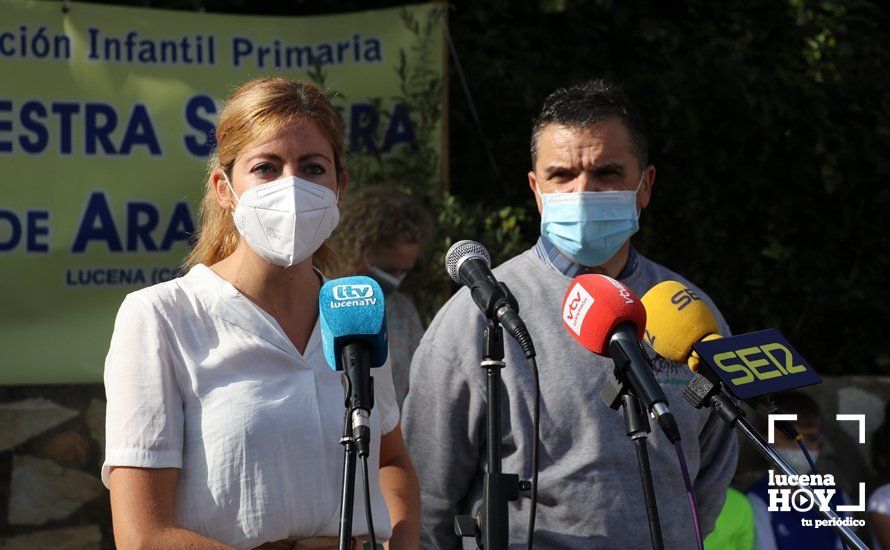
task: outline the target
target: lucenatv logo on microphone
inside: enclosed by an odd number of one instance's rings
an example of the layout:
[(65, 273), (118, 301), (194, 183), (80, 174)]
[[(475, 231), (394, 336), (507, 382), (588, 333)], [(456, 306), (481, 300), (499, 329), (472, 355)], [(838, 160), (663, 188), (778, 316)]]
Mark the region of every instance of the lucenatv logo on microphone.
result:
[(343, 284), (339, 285), (335, 285), (332, 290), (334, 301), (330, 302), (332, 308), (376, 305), (378, 299), (374, 297), (374, 290), (372, 286), (367, 284)]
[(594, 299), (589, 293), (579, 282), (570, 291), (569, 296), (564, 305), (563, 318), (567, 326), (573, 330), (577, 335), (581, 336), (581, 327), (588, 311), (594, 302)]

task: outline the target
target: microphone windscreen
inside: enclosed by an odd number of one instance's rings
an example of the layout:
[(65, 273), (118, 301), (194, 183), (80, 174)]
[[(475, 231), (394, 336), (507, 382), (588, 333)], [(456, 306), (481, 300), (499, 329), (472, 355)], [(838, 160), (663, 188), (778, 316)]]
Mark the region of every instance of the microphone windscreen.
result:
[(370, 367), (379, 367), (385, 363), (388, 354), (385, 308), (383, 293), (378, 283), (369, 277), (361, 276), (354, 276), (329, 280), (323, 285), (319, 294), (319, 315), (324, 356), (329, 366), (334, 370), (342, 371), (341, 348), (348, 343), (356, 341), (368, 342), (370, 350)]
[(596, 274), (587, 274), (576, 277), (570, 285), (563, 299), (563, 323), (570, 335), (588, 350), (605, 357), (610, 357), (609, 341), (618, 326), (623, 323), (632, 323), (638, 339), (642, 338), (646, 324), (646, 311), (639, 299), (630, 289), (618, 281), (607, 276)]
[(665, 281), (653, 287), (641, 298), (647, 315), (646, 332), (646, 341), (656, 353), (671, 361), (686, 365), (693, 351), (691, 346), (711, 335), (719, 334), (719, 325), (708, 305), (691, 289), (685, 285), (676, 281)]

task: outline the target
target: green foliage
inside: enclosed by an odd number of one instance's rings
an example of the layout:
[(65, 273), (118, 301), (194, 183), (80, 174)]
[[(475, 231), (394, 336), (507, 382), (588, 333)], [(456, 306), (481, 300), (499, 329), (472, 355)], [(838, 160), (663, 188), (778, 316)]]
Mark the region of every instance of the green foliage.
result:
[[(648, 0), (583, 2), (495, 1), (484, 4), (457, 2), (450, 15), (450, 28), (504, 178), (510, 185), (498, 186), (480, 146), (459, 87), (452, 85), (451, 157), (459, 160), (451, 174), (454, 194), (497, 206), (529, 204), (526, 182), (529, 123), (549, 91), (593, 76), (608, 76), (622, 83), (639, 105), (649, 126), (652, 160), (658, 171), (653, 201), (641, 217), (642, 232), (633, 239), (640, 252), (686, 276), (712, 295), (736, 333), (776, 326), (821, 373), (890, 373), (890, 346), (882, 333), (890, 308), (887, 286), (890, 191), (884, 183), (890, 175), (890, 49), (887, 7), (874, 1), (728, 0), (720, 3), (692, 0), (679, 4)], [(535, 236), (537, 216), (529, 210), (526, 247)]]
[[(381, 118), (376, 127), (375, 143), (381, 143), (396, 104), (408, 105), (417, 141), (414, 147), (404, 146), (384, 155), (377, 152), (360, 151), (350, 155), (348, 167), (352, 190), (370, 185), (389, 185), (398, 187), (424, 205), (434, 218), (437, 230), (435, 237), (426, 247), (413, 275), (406, 282), (405, 290), (412, 295), (424, 318), (428, 323), (455, 288), (444, 269), (443, 257), (456, 239), (475, 239), (490, 247), (496, 263), (506, 260), (528, 247), (520, 231), (529, 220), (528, 208), (523, 206), (480, 204), (471, 196), (459, 197), (448, 192), (441, 178), (441, 161), (439, 149), (445, 81), (438, 69), (441, 59), (435, 58), (432, 45), (444, 14), (444, 10), (433, 10), (427, 20), (418, 20), (408, 9), (402, 12), (402, 24), (414, 36), (409, 51), (400, 51), (396, 74), (401, 87), (399, 96), (371, 98), (370, 102)], [(329, 88), (323, 68), (317, 66), (310, 74), (310, 78), (325, 89), (334, 105), (342, 107), (348, 99), (344, 94)], [(359, 120), (360, 125), (366, 126), (369, 120)]]

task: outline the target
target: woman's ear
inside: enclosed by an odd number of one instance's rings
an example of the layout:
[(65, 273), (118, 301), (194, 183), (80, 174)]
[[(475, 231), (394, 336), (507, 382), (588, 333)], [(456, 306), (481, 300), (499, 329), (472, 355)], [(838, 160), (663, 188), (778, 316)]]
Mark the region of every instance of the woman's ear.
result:
[(222, 169), (215, 169), (210, 176), (210, 183), (214, 188), (216, 198), (217, 202), (222, 208), (227, 210), (235, 208), (235, 201), (233, 197), (233, 193)]

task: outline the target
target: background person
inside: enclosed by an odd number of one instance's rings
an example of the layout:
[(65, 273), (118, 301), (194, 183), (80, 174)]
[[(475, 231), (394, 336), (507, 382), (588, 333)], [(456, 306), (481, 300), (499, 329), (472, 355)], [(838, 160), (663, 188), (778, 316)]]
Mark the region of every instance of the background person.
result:
[(872, 534), (873, 548), (877, 550), (890, 550), (890, 401), (885, 406), (883, 422), (874, 433), (871, 438), (872, 452), (872, 464), (878, 476), (879, 485), (870, 496), (867, 502), (867, 517)]
[[(636, 252), (628, 240), (638, 227), (638, 217), (651, 199), (656, 167), (649, 164), (645, 129), (637, 110), (614, 83), (599, 79), (554, 91), (547, 99), (533, 126), (531, 145), (532, 168), (527, 180), (542, 219), (541, 236), (535, 246), (493, 270), (515, 295), (536, 348), (541, 383), (540, 470), (535, 544), (542, 548), (647, 548), (651, 546), (634, 446), (626, 435), (621, 415), (600, 402), (600, 393), (614, 364), (577, 344), (562, 326), (562, 300), (572, 278), (583, 273), (601, 273), (619, 279), (640, 296), (660, 281), (686, 279)], [(533, 379), (520, 348), (513, 339), (505, 336), (503, 439), (499, 443), (486, 441), (486, 374), (480, 366), (483, 317), (464, 287), (436, 314), (412, 361), (411, 388), (402, 413), (406, 439), (422, 488), (422, 547), (453, 548), (460, 544), (453, 530), (455, 513), (473, 514), (481, 502), (487, 444), (501, 444), (504, 470), (530, 479)], [(712, 530), (736, 464), (736, 436), (714, 412), (684, 406), (681, 392), (692, 376), (688, 368), (661, 360), (654, 367), (679, 425), (705, 535)], [(673, 445), (655, 428), (649, 438), (649, 452), (666, 548), (693, 548), (696, 543), (686, 494)], [(529, 500), (526, 494), (510, 505), (510, 543), (525, 543)], [(730, 332), (709, 298), (692, 284), (688, 284), (716, 312), (723, 334)]]
[[(799, 512), (793, 508), (787, 511), (769, 511), (769, 472), (748, 489), (747, 493), (753, 509), (759, 550), (826, 549), (843, 549), (843, 543), (831, 527), (815, 528), (815, 521), (824, 519), (815, 508), (806, 512)], [(811, 397), (800, 391), (789, 391), (774, 396), (773, 400), (781, 413), (796, 414), (798, 419), (794, 424), (814, 462), (818, 464), (823, 447), (822, 424), (819, 406)], [(812, 474), (812, 468), (796, 441), (787, 437), (779, 430), (775, 430), (775, 441), (772, 446), (783, 459), (799, 474)], [(829, 504), (836, 509), (837, 505), (850, 503), (847, 495), (838, 487), (824, 487), (828, 489), (836, 488), (837, 492)], [(812, 526), (802, 526), (802, 519), (812, 520)], [(820, 470), (820, 475), (834, 472)], [(846, 514), (838, 513), (839, 517), (844, 518)], [(809, 484), (815, 489), (817, 485)]]
[(745, 494), (729, 486), (723, 507), (716, 521), (715, 527), (705, 540), (705, 550), (754, 550), (756, 538), (752, 507)]
[(401, 407), (409, 388), (409, 372), (411, 359), (423, 334), (423, 327), (418, 311), (409, 296), (399, 291), (400, 286), (414, 266), (424, 246), (428, 243), (433, 231), (433, 223), (430, 215), (415, 200), (393, 186), (369, 186), (345, 198), (339, 224), (331, 239), (332, 246), (346, 265), (346, 274), (362, 274), (374, 278), (380, 285), (386, 297), (386, 314), (389, 343), (390, 361), (397, 401)]
[[(342, 463), (343, 395), (339, 375), (324, 362), (318, 323), (318, 293), (332, 254), (323, 244), (338, 220), (337, 202), (348, 182), (343, 166), (343, 129), (335, 111), (318, 87), (281, 78), (251, 80), (235, 91), (222, 111), (216, 129), (217, 153), (211, 162), (197, 242), (185, 265), (190, 268), (184, 277), (128, 294), (118, 314), (105, 367), (107, 402), (107, 448), (101, 478), (110, 489), (115, 538), (119, 547), (200, 548), (249, 548), (278, 541), (287, 547), (336, 548)], [(417, 484), (401, 435), (393, 388), (386, 376), (378, 383), (372, 421), (370, 484), (376, 535), (393, 547), (414, 548), (417, 543)], [(355, 506), (354, 535), (369, 533), (363, 505)]]

